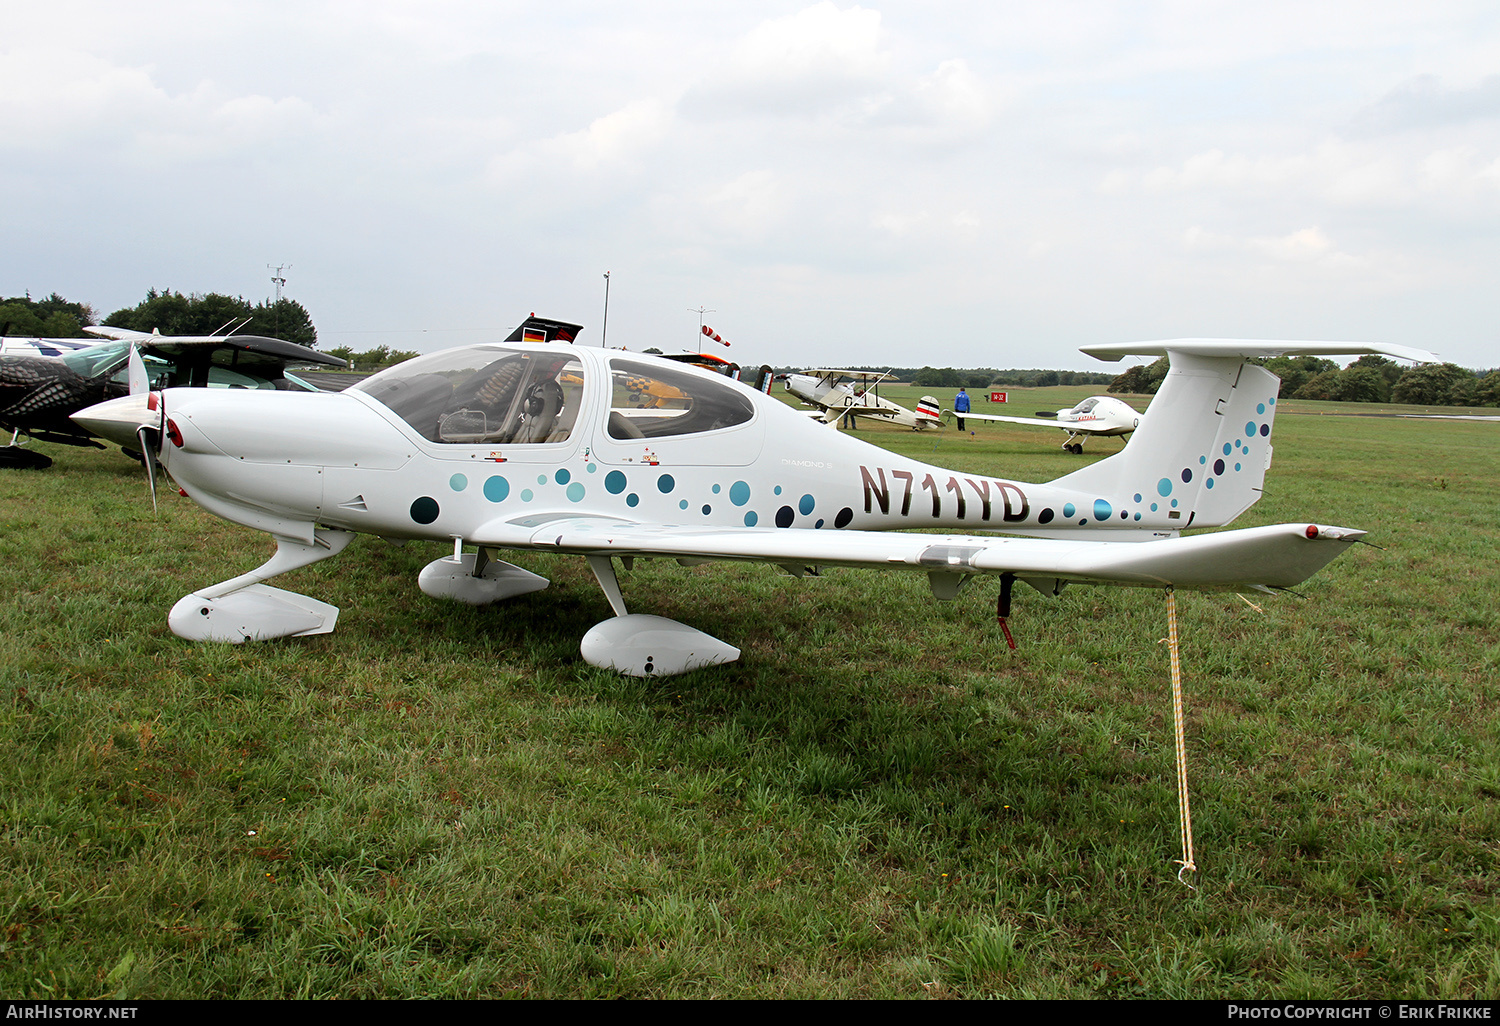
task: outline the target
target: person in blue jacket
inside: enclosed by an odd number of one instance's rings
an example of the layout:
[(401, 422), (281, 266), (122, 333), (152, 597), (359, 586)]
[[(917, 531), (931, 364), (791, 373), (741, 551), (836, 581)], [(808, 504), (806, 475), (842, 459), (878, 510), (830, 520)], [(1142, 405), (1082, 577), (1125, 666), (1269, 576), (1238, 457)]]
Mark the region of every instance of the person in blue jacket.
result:
[(961, 387), (954, 400), (954, 412), (956, 416), (957, 426), (959, 430), (964, 430), (964, 415), (970, 411), (970, 398), (967, 394), (966, 389)]

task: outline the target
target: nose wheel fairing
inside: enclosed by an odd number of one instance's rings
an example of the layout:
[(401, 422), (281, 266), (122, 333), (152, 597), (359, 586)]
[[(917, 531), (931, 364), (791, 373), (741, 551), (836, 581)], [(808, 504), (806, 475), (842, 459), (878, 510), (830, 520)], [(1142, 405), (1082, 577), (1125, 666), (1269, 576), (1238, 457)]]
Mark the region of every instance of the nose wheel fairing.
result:
[(237, 643), (283, 637), (330, 633), (336, 625), (339, 608), (310, 598), (264, 585), (263, 581), (282, 573), (325, 559), (342, 551), (354, 537), (351, 532), (316, 529), (312, 544), (291, 538), (277, 537), (277, 552), (258, 569), (185, 596), (174, 605), (167, 620), (174, 634), (189, 640)]

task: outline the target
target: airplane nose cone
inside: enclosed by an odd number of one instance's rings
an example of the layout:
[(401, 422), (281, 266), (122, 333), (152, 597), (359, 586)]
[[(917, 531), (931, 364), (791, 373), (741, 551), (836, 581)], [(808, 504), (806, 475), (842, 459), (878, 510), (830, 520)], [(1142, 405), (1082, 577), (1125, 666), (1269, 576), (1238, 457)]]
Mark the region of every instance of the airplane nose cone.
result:
[(148, 407), (149, 394), (138, 394), (125, 396), (103, 402), (76, 412), (69, 418), (91, 434), (127, 447), (137, 445), (137, 430), (143, 426), (156, 428), (159, 421), (159, 412)]

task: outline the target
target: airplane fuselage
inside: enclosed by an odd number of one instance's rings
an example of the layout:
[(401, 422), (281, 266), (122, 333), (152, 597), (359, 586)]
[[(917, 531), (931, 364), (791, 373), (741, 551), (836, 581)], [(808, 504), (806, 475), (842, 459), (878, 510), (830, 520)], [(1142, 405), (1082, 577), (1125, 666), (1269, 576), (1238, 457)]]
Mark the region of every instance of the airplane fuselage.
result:
[[(940, 468), (896, 455), (849, 436), (829, 432), (775, 399), (713, 374), (673, 365), (669, 372), (648, 357), (573, 347), (485, 346), (482, 358), (566, 359), (570, 425), (565, 437), (518, 443), (445, 429), (417, 430), (412, 420), (468, 424), (475, 412), (446, 397), (447, 411), (402, 415), (367, 389), (391, 371), (341, 394), (217, 392), (172, 389), (163, 394), (169, 424), (162, 461), (175, 481), (195, 500), (224, 518), (287, 537), (310, 537), (315, 524), (389, 537), (485, 539), (503, 525), (564, 516), (610, 517), (636, 523), (701, 527), (846, 529), (953, 528), (1041, 535), (1084, 528), (1149, 536), (1186, 527), (1192, 512), (1179, 506), (1170, 480), (1128, 481), (1109, 491), (1026, 483)], [(648, 380), (693, 390), (699, 407), (718, 402), (744, 411), (737, 423), (697, 431), (632, 438), (623, 426), (661, 432), (670, 412), (653, 407)], [(446, 387), (413, 360), (397, 385)], [(399, 388), (387, 400), (400, 408)]]

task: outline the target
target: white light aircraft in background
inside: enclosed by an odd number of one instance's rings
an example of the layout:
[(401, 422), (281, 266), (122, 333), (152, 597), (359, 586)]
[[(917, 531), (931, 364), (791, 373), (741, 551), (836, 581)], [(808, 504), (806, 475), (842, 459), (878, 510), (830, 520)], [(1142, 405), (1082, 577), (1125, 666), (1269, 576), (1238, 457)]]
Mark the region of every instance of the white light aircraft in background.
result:
[(1061, 429), (1069, 433), (1062, 446), (1063, 450), (1076, 454), (1082, 454), (1084, 441), (1093, 436), (1121, 436), (1133, 433), (1139, 427), (1143, 414), (1121, 400), (1108, 396), (1090, 396), (1071, 408), (1058, 410), (1053, 413), (1039, 412), (1035, 418), (1015, 417), (970, 412), (962, 414), (944, 412), (944, 420), (951, 416), (990, 422), (1000, 422)]
[[(645, 557), (771, 562), (800, 575), (811, 565), (903, 569), (926, 573), (933, 596), (949, 600), (978, 575), (1000, 577), (1002, 618), (1017, 579), (1050, 596), (1072, 583), (1157, 588), (1268, 590), (1299, 585), (1365, 532), (1308, 521), (1188, 536), (1184, 529), (1226, 526), (1259, 498), (1268, 465), (1279, 379), (1248, 359), (1278, 355), (1379, 353), (1426, 361), (1431, 354), (1385, 345), (1188, 339), (1084, 348), (1102, 359), (1168, 353), (1172, 368), (1126, 449), (1047, 484), (1032, 484), (927, 465), (819, 427), (785, 404), (724, 377), (650, 356), (562, 344), (491, 343), (457, 348), (404, 362), (339, 393), (171, 389), (155, 393), (139, 434), (186, 496), (226, 520), (271, 534), (277, 550), (261, 567), (182, 597), (169, 612), (169, 627), (182, 638), (230, 642), (330, 632), (338, 619), (337, 607), (263, 583), (276, 575), (334, 556), (360, 534), (443, 542), (453, 552), (426, 565), (417, 582), (425, 594), (480, 605), (543, 589), (548, 580), (496, 558), (502, 550), (576, 554), (586, 559), (616, 616), (588, 629), (580, 648), (587, 663), (633, 675), (670, 674), (738, 659), (738, 648), (677, 621), (627, 610), (614, 565)], [(944, 528), (953, 533), (908, 533), (907, 528)], [(86, 428), (99, 410), (76, 415)]]
[(938, 401), (933, 396), (922, 396), (916, 412), (882, 397), (878, 393), (878, 383), (889, 378), (890, 373), (836, 369), (812, 369), (786, 375), (786, 389), (802, 401), (819, 409), (823, 423), (835, 424), (846, 415), (868, 417), (918, 430), (942, 427)]

